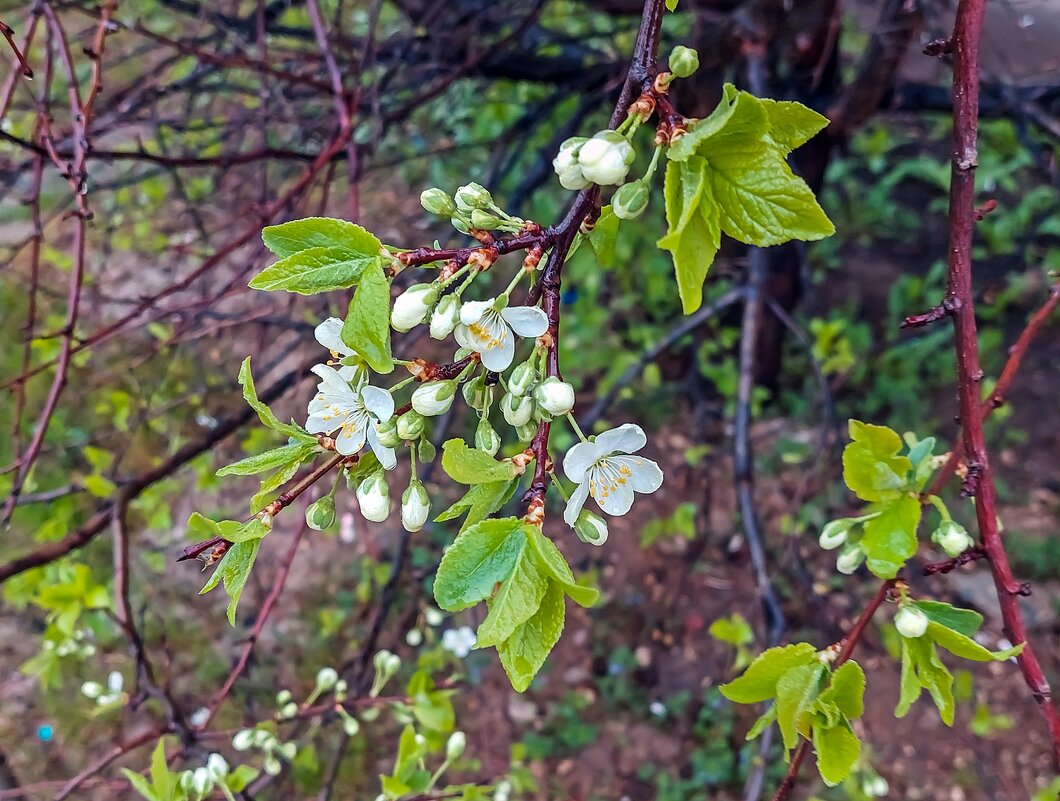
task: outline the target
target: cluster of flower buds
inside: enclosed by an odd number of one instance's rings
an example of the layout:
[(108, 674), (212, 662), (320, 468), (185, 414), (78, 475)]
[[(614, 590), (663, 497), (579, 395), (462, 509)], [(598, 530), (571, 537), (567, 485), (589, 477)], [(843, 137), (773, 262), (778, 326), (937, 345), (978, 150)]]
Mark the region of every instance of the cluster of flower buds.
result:
[(463, 234), (468, 234), (471, 229), (494, 231), (518, 232), (525, 223), (522, 219), (509, 215), (495, 203), (489, 191), (479, 184), (473, 182), (460, 187), (452, 198), (440, 188), (430, 188), (421, 193), (420, 201), (423, 208), (431, 214), (450, 220), (454, 227)]
[(402, 664), (400, 657), (386, 649), (382, 649), (375, 654), (373, 661), (375, 673), (369, 695), (374, 698), (378, 696), (382, 690), (400, 669)]
[(180, 787), (191, 801), (200, 801), (210, 795), (216, 786), (222, 786), (229, 773), (229, 765), (222, 755), (215, 753), (210, 753), (205, 766), (182, 772), (178, 781)]
[(841, 549), (836, 561), (836, 569), (841, 573), (849, 575), (855, 572), (865, 560), (865, 553), (858, 543), (860, 536), (854, 537), (856, 525), (863, 522), (863, 518), (841, 518), (829, 522), (823, 529), (819, 537), (819, 545), (826, 550)]
[(232, 745), (235, 750), (240, 752), (255, 749), (264, 753), (263, 770), (272, 777), (278, 775), (282, 769), (282, 761), (291, 762), (297, 756), (297, 745), (293, 742), (282, 742), (272, 733), (264, 729), (253, 728), (241, 730), (234, 735)]
[(123, 692), (124, 680), (122, 674), (117, 671), (111, 671), (108, 675), (105, 686), (97, 682), (91, 681), (84, 682), (81, 687), (81, 691), (84, 696), (94, 701), (101, 707), (124, 703), (127, 699), (127, 695)]
[(605, 186), (623, 184), (635, 157), (635, 151), (626, 137), (615, 130), (603, 130), (590, 137), (572, 137), (562, 143), (558, 154), (553, 161), (553, 166), (563, 188), (579, 191), (593, 184)]
[(57, 657), (75, 656), (85, 658), (93, 656), (96, 652), (96, 646), (86, 641), (86, 630), (78, 629), (72, 635), (61, 640), (45, 639), (42, 644), (43, 651), (53, 651)]
[(477, 639), (474, 631), (469, 626), (463, 626), (457, 629), (449, 629), (444, 632), (441, 639), (441, 647), (459, 659), (465, 659), (474, 647)]

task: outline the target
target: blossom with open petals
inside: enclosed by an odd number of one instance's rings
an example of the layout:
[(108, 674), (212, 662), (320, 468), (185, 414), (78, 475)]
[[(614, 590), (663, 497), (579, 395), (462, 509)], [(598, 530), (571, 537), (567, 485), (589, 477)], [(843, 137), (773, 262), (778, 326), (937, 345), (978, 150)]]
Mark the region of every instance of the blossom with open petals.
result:
[(335, 439), (335, 447), (338, 453), (348, 455), (357, 453), (368, 443), (384, 468), (391, 469), (397, 464), (394, 450), (380, 444), (375, 425), (387, 422), (394, 414), (394, 400), (388, 391), (363, 383), (353, 386), (336, 370), (325, 365), (317, 365), (311, 369), (321, 379), (317, 394), (309, 404), (306, 430), (310, 433), (328, 433), (339, 432)]
[[(313, 331), (317, 342), (329, 351), (336, 362), (341, 362), (344, 358), (355, 357), (359, 358), (357, 353), (344, 343), (341, 336), (342, 329), (344, 324), (342, 319), (335, 317), (331, 317), (318, 325)], [(364, 379), (364, 371), (358, 367), (350, 366), (339, 366), (338, 371), (342, 378), (355, 383)]]
[(528, 306), (506, 307), (499, 308), (496, 298), (484, 301), (472, 301), (465, 303), (461, 309), (461, 325), (457, 326), (455, 335), (459, 344), (480, 354), (482, 363), (490, 371), (501, 372), (508, 368), (514, 359), (516, 335), (528, 338), (535, 338), (543, 335), (548, 328), (548, 318), (540, 308)]
[(602, 511), (610, 515), (623, 515), (631, 509), (635, 492), (653, 493), (662, 485), (663, 473), (655, 462), (634, 454), (646, 445), (646, 437), (642, 429), (634, 424), (626, 424), (599, 434), (593, 441), (577, 443), (568, 451), (563, 461), (563, 469), (568, 478), (578, 485), (567, 504), (563, 518), (573, 528), (587, 497), (592, 496)]

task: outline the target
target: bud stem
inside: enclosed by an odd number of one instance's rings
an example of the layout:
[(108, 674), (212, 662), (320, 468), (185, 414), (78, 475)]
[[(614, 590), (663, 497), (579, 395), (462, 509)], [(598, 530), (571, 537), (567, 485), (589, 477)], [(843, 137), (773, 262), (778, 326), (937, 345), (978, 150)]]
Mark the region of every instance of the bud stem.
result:
[(582, 442), (587, 442), (588, 438), (584, 434), (573, 415), (572, 412), (568, 412), (566, 416), (572, 428)]

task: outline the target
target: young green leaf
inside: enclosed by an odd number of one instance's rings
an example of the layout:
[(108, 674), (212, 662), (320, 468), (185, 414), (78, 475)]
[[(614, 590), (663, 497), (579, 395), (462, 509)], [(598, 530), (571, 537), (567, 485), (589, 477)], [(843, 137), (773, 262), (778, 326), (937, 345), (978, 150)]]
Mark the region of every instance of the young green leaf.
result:
[(564, 587), (553, 580), (549, 585), (536, 612), (528, 619), (515, 628), (511, 635), (496, 647), (499, 658), (515, 690), (519, 692), (525, 691), (559, 638), (564, 625), (565, 610), (564, 606)]
[(797, 102), (773, 100), (762, 98), (758, 100), (766, 114), (770, 138), (785, 155), (796, 148), (804, 144), (829, 124), (828, 118)]
[(593, 587), (587, 587), (578, 584), (565, 558), (551, 539), (544, 535), (538, 527), (529, 524), (524, 526), (530, 543), (545, 574), (557, 582), (572, 599), (581, 606), (587, 608), (594, 606), (599, 599), (599, 590)]
[(846, 722), (832, 727), (813, 725), (813, 743), (820, 775), (827, 785), (833, 787), (844, 781), (850, 774), (859, 757), (861, 748), (860, 741)]
[(299, 464), (313, 452), (315, 446), (310, 443), (299, 442), (272, 449), (243, 459), (220, 468), (217, 472), (216, 476), (239, 475), (250, 475), (271, 470), (294, 461)]
[(723, 696), (736, 703), (755, 703), (775, 697), (777, 693), (777, 683), (782, 676), (795, 667), (818, 663), (815, 647), (808, 643), (798, 643), (785, 646), (770, 648), (758, 656), (741, 676), (719, 688)]
[(940, 713), (940, 717), (946, 725), (952, 726), (954, 718), (955, 708), (953, 693), (953, 676), (939, 658), (933, 641), (927, 635), (917, 638), (902, 638), (902, 668), (899, 703), (895, 711), (896, 717), (903, 717), (920, 694), (920, 687), (928, 691)]
[(670, 225), (669, 232), (657, 242), (658, 247), (671, 252), (683, 313), (690, 314), (700, 307), (702, 300), (702, 287), (720, 245), (721, 230), (717, 206), (704, 196), (705, 167), (701, 159), (693, 157), (687, 162), (672, 162), (667, 165), (664, 187), (667, 215)]
[(933, 620), (929, 620), (927, 635), (934, 642), (956, 656), (973, 661), (985, 662), (990, 661), (1003, 661), (1022, 653), (1025, 643), (999, 651), (993, 652), (961, 633)]
[(917, 541), (916, 533), (921, 514), (920, 502), (914, 496), (904, 496), (882, 505), (880, 514), (864, 522), (864, 535), (860, 543), (867, 556), (867, 567), (877, 576), (887, 579), (894, 578), (898, 571), (916, 551)]
[(343, 342), (362, 357), (375, 372), (385, 374), (390, 373), (394, 366), (391, 351), (390, 322), (390, 284), (379, 264), (369, 264), (360, 273), (360, 282), (350, 303), (341, 334)]
[(253, 513), (260, 511), (267, 505), (269, 495), (291, 479), (297, 472), (303, 460), (299, 459), (293, 459), (283, 465), (275, 472), (261, 481), (259, 491), (251, 498), (250, 507)]
[(500, 509), (511, 498), (518, 484), (515, 480), (484, 483), (473, 485), (464, 496), (435, 518), (435, 522), (445, 522), (456, 518), (466, 513), (467, 517), (460, 529), (461, 533)]
[(476, 649), (499, 645), (511, 636), (519, 625), (531, 618), (539, 608), (548, 586), (548, 578), (538, 569), (536, 557), (529, 545), (524, 531), (520, 531), (524, 545), (517, 555), (514, 568), (487, 603), (489, 613), (476, 632)]
[(764, 713), (758, 717), (744, 738), (748, 741), (753, 740), (760, 736), (765, 730), (769, 726), (776, 720), (777, 714), (777, 707), (775, 703), (771, 703)]
[(919, 600), (914, 602), (915, 606), (925, 613), (929, 619), (968, 637), (972, 637), (981, 627), (983, 620), (983, 616), (974, 610), (958, 608), (947, 603), (930, 600)]
[(718, 134), (726, 125), (734, 113), (740, 94), (732, 84), (725, 84), (722, 97), (718, 105), (709, 116), (692, 124), (688, 131), (674, 142), (667, 150), (667, 156), (672, 161), (683, 162), (695, 155), (699, 147), (710, 138)]
[(615, 266), (616, 249), (620, 220), (614, 213), (611, 206), (607, 205), (603, 207), (595, 224), (588, 236), (590, 244), (600, 265), (609, 269)]
[(516, 469), (512, 462), (496, 460), (488, 453), (470, 447), (462, 439), (450, 439), (443, 444), (442, 468), (455, 481), (469, 485), (501, 481), (508, 481), (515, 477)]
[(900, 496), (906, 485), (906, 477), (912, 466), (908, 457), (897, 455), (902, 448), (902, 441), (898, 434), (890, 428), (865, 423), (851, 419), (848, 424), (852, 442), (845, 447), (842, 457), (845, 483), (860, 499), (872, 502), (889, 500)]
[(504, 581), (511, 573), (528, 546), (522, 523), (517, 517), (493, 520), (484, 520), (470, 527), (459, 535), (443, 556), (434, 581), (434, 595), (439, 607), (448, 611), (458, 611), (469, 607), (489, 597), (497, 583)]
[(248, 283), (250, 288), (268, 291), (287, 291), (304, 295), (312, 295), (334, 290), (348, 288), (357, 284), (364, 270), (370, 266), (384, 266), (385, 260), (377, 254), (356, 253), (340, 247), (313, 247), (295, 253), (265, 268)]
[(789, 670), (777, 681), (776, 691), (777, 721), (786, 750), (796, 748), (800, 734), (809, 735), (808, 722), (811, 710), (821, 691), (821, 679), (827, 671), (824, 665), (817, 663), (797, 666)]
[(375, 256), (380, 254), (381, 244), (375, 236), (356, 224), (340, 219), (317, 217), (311, 217), (266, 227), (262, 231), (263, 242), (270, 251), (279, 257), (284, 258), (305, 250), (319, 247), (340, 249), (353, 253)]
[(856, 719), (861, 717), (864, 711), (863, 699), (866, 683), (864, 671), (857, 662), (847, 661), (832, 673), (828, 687), (820, 694), (819, 701), (823, 704), (832, 703), (843, 716), (849, 719)]
[(238, 603), (256, 558), (260, 545), (260, 537), (239, 542), (231, 546), (200, 593), (201, 594), (208, 592), (222, 582), (229, 599), (227, 614), (230, 625), (235, 626), (235, 614)]
[(257, 414), (263, 425), (278, 432), (301, 441), (316, 443), (316, 437), (307, 433), (303, 428), (294, 424), (282, 423), (273, 413), (266, 404), (259, 401), (250, 367), (250, 356), (243, 361), (239, 372), (238, 382), (241, 386), (244, 400)]

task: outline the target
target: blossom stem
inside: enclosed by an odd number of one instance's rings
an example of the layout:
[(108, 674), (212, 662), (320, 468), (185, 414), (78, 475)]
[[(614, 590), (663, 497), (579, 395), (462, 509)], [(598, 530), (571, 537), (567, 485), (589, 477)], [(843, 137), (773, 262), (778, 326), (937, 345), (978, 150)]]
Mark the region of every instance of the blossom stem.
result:
[(643, 180), (647, 183), (651, 181), (657, 168), (661, 155), (665, 147), (660, 145), (660, 146), (656, 148), (653, 154), (652, 159), (644, 176)]
[(508, 295), (512, 292), (527, 273), (521, 266), (503, 294)]
[(935, 495), (928, 495), (927, 500), (939, 513), (943, 521), (948, 521), (952, 519), (948, 510), (942, 499)]
[(565, 503), (570, 501), (570, 494), (564, 486), (555, 472), (549, 474), (553, 485), (556, 487)]
[(411, 376), (407, 378), (400, 381), (396, 384), (387, 390), (392, 394), (393, 394), (415, 380), (415, 376)]
[(439, 282), (440, 287), (444, 289), (449, 286), (471, 269), (471, 264), (466, 264), (457, 270), (450, 276), (444, 280)]
[(582, 442), (587, 442), (588, 438), (585, 436), (572, 413), (568, 412), (566, 416), (574, 431)]

